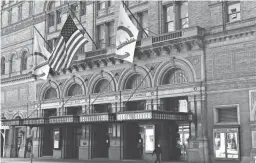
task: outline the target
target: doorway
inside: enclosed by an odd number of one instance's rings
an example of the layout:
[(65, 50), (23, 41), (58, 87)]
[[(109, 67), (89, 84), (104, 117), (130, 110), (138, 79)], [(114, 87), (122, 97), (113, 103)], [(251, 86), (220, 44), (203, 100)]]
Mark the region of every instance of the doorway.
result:
[(109, 152), (109, 147), (110, 141), (108, 133), (108, 124), (94, 124), (92, 129), (93, 153), (93, 158), (108, 158), (109, 155), (108, 150)]
[(138, 124), (133, 122), (128, 122), (130, 123), (125, 124), (124, 131), (124, 158), (127, 159), (140, 159), (142, 158), (141, 147), (142, 146), (139, 146), (141, 142), (140, 128)]
[(45, 156), (53, 156), (53, 130), (51, 126), (47, 126), (43, 127), (43, 134), (42, 132), (43, 138), (42, 137), (43, 143), (42, 141), (43, 146), (42, 155)]

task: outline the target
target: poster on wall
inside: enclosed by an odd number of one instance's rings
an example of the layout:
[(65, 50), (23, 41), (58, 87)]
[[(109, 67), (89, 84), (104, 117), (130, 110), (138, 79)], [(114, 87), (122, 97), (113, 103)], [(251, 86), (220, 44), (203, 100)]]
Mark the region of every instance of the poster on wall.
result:
[(239, 134), (238, 136), (239, 131), (238, 128), (217, 128), (219, 129), (214, 129), (214, 143), (215, 155), (216, 159), (239, 159)]
[(54, 149), (59, 149), (60, 147), (60, 130), (59, 129), (55, 129), (54, 132), (54, 140), (53, 138), (54, 142)]
[(152, 153), (154, 151), (155, 145), (155, 133), (154, 126), (147, 126), (145, 129), (145, 152), (148, 153)]

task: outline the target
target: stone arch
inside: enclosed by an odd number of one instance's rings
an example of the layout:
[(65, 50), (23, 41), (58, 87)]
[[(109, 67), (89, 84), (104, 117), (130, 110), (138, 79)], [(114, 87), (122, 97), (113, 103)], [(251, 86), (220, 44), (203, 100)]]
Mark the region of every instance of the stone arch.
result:
[(82, 94), (80, 95), (84, 95), (86, 94), (86, 90), (87, 90), (84, 82), (82, 78), (78, 76), (74, 75), (71, 77), (66, 81), (63, 88), (63, 92), (62, 97), (66, 97), (68, 94), (68, 92), (73, 85), (76, 84), (80, 85), (82, 89)]
[(59, 85), (56, 81), (52, 80), (49, 79), (48, 81), (44, 83), (40, 90), (39, 95), (39, 99), (40, 101), (44, 100), (45, 95), (46, 91), (50, 88), (52, 88), (56, 89), (57, 94), (57, 98), (60, 98), (61, 92), (59, 86)]
[(17, 111), (17, 112), (13, 114), (12, 119), (16, 119), (20, 117), (22, 119), (24, 119), (24, 116), (21, 112)]
[(176, 56), (176, 58), (173, 65), (173, 62), (168, 61), (161, 64), (160, 64), (156, 70), (154, 78), (154, 86), (158, 86), (162, 84), (164, 78), (167, 73), (174, 69), (179, 69), (183, 71), (184, 71), (187, 76), (188, 80), (188, 82), (194, 82), (196, 79), (195, 70), (194, 70), (192, 65), (187, 61), (183, 60), (185, 59), (177, 58)]
[(29, 49), (30, 48), (26, 47), (24, 48), (20, 51), (19, 55), (21, 58), (25, 51), (26, 53), (27, 58), (29, 55)]
[[(127, 81), (133, 76), (133, 75), (138, 74), (142, 76), (144, 78), (150, 70), (147, 70), (149, 69), (141, 66), (136, 66), (135, 69), (136, 69), (135, 71), (131, 68), (128, 69), (122, 72), (121, 76), (120, 74), (120, 79), (118, 85), (118, 89), (120, 90), (124, 90), (126, 86)], [(152, 87), (152, 77), (151, 73), (146, 77), (145, 82), (147, 86), (148, 87)]]
[(90, 80), (88, 86), (88, 93), (93, 93), (94, 91), (94, 89), (98, 82), (100, 82), (101, 79), (105, 79), (109, 81), (108, 82), (112, 80), (111, 84), (110, 82), (111, 88), (113, 92), (116, 91), (116, 84), (117, 82), (113, 74), (109, 72), (103, 71), (99, 74), (95, 74)]
[(26, 48), (22, 50), (20, 54), (20, 59), (21, 57), (20, 62), (20, 69), (21, 71), (29, 69), (28, 68), (28, 61), (29, 53), (28, 48)]

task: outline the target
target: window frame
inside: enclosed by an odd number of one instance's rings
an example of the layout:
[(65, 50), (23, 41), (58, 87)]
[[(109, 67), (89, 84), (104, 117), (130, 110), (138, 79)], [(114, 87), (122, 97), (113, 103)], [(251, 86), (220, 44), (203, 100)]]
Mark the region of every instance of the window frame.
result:
[(143, 10), (145, 11), (140, 11), (142, 12), (138, 13), (139, 22), (141, 25), (143, 29), (142, 31), (141, 27), (138, 28), (139, 30), (138, 38), (140, 39), (145, 38), (147, 37), (144, 32), (145, 31), (149, 36), (149, 26), (145, 27), (143, 25), (145, 20), (144, 20), (146, 13), (147, 15), (147, 23), (145, 24), (149, 25), (149, 15), (148, 10)]
[[(179, 21), (180, 29), (184, 29), (189, 27), (189, 21), (188, 8), (187, 9), (187, 17), (184, 17), (184, 18), (181, 16), (182, 10), (182, 5), (185, 3), (187, 3), (187, 8), (188, 6), (188, 1), (183, 1), (179, 3), (179, 10), (180, 14), (179, 17)], [(186, 19), (187, 19), (187, 27), (183, 28), (182, 25), (182, 20), (183, 20)]]
[(87, 5), (86, 1), (81, 1), (80, 4), (80, 16), (82, 16), (86, 15), (86, 9)]
[(1, 57), (1, 75), (5, 75), (5, 67), (6, 65), (5, 64), (6, 60), (5, 62), (6, 58), (4, 57), (5, 56)]
[(27, 51), (25, 51), (22, 53), (21, 60), (21, 71), (24, 71), (28, 69), (27, 64), (27, 59), (28, 59), (27, 55)]
[[(239, 1), (229, 1), (231, 2), (226, 2), (225, 4), (226, 8), (225, 6), (226, 14), (227, 20), (226, 18), (227, 23), (238, 22), (236, 21), (241, 21), (241, 2)], [(233, 13), (229, 13), (229, 7), (230, 5), (234, 5), (235, 4), (239, 4), (239, 12), (236, 12), (236, 16), (238, 13), (240, 15), (240, 19), (232, 21), (230, 21), (230, 15), (235, 14)]]
[[(172, 6), (174, 12), (174, 7), (175, 7), (174, 3), (169, 3), (171, 4), (167, 4), (163, 6), (164, 14), (164, 30), (166, 33), (175, 31), (175, 14), (173, 11), (173, 21), (169, 21), (168, 23), (167, 18), (167, 8)], [(172, 22), (173, 24), (173, 31), (169, 31), (168, 28), (168, 24)]]
[[(102, 49), (106, 47), (105, 42), (106, 42), (105, 39), (106, 41), (105, 35), (106, 37), (105, 28), (105, 24), (101, 24), (97, 25), (97, 33), (98, 31), (97, 44), (99, 49)], [(100, 30), (103, 30), (103, 35), (101, 38), (101, 33), (102, 31)]]
[[(115, 44), (115, 38), (114, 40), (115, 36), (115, 30), (114, 32), (115, 28), (115, 21), (110, 21), (112, 22), (108, 22), (108, 46), (111, 47), (109, 46), (114, 46)], [(111, 25), (113, 25), (113, 32), (111, 36), (111, 33)], [(111, 44), (111, 39), (113, 39), (112, 42), (113, 40), (113, 44)]]
[[(228, 105), (219, 105), (213, 106), (213, 111), (214, 113), (213, 112), (214, 118), (214, 125), (239, 125), (240, 123), (240, 113), (239, 104), (232, 104)], [(219, 114), (218, 110), (221, 109), (228, 109), (231, 108), (236, 108), (237, 110), (236, 109), (237, 113), (237, 122), (219, 122)]]

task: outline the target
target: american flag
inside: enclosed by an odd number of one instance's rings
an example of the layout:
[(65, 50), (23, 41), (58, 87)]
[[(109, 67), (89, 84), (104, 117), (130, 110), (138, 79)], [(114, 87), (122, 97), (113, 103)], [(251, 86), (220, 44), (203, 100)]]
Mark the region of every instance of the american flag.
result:
[(58, 72), (63, 69), (67, 69), (69, 67), (74, 56), (77, 51), (83, 44), (88, 42), (88, 41), (83, 35), (77, 27), (74, 22), (70, 15), (69, 15), (61, 31), (59, 40), (57, 45), (52, 53), (52, 54), (48, 61), (51, 68), (56, 72)]

